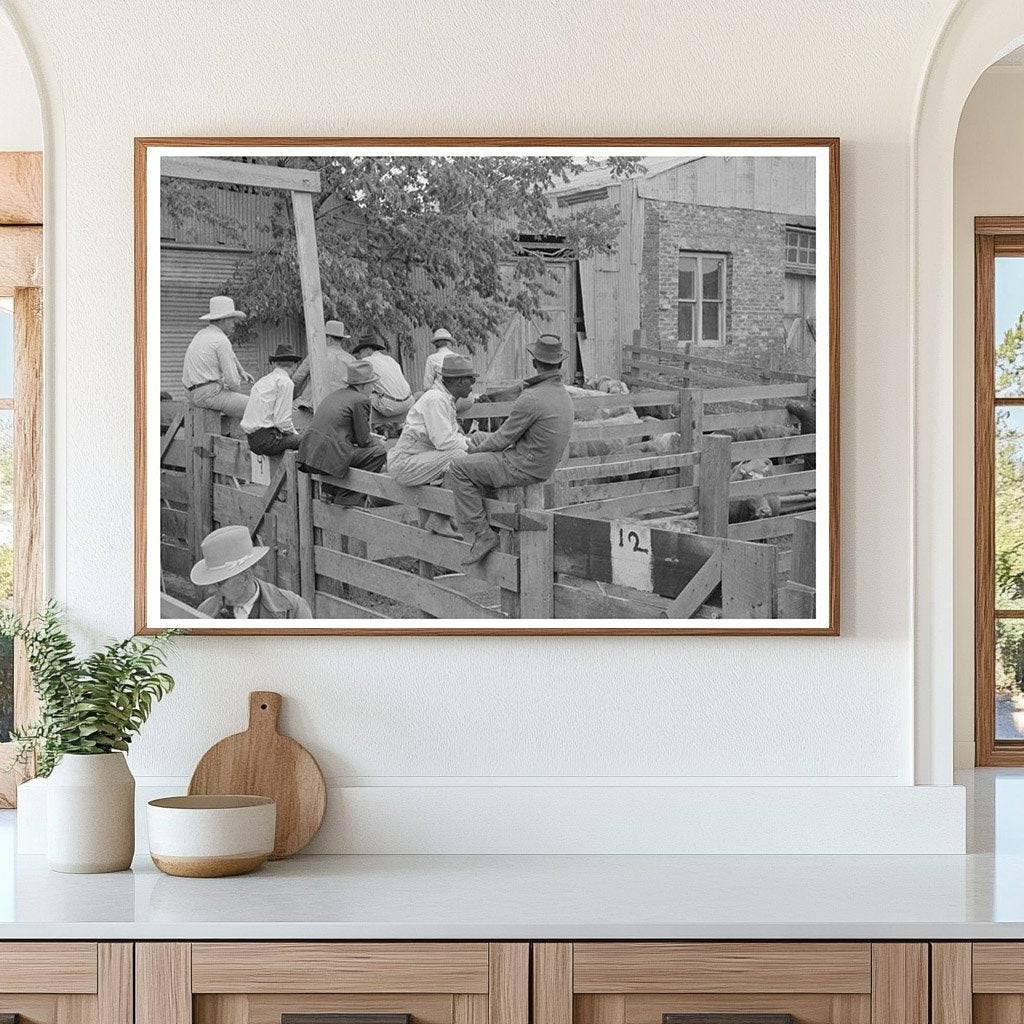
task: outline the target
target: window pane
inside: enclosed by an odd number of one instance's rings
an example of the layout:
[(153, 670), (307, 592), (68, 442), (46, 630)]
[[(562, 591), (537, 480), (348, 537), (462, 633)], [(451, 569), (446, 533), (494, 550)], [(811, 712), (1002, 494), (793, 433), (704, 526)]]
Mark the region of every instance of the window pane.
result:
[(0, 299), (0, 397), (9, 398), (13, 396), (13, 322), (12, 301)]
[[(14, 426), (13, 411), (3, 409), (0, 413), (0, 606), (10, 608), (13, 598), (13, 430)], [(13, 723), (13, 644), (8, 640), (0, 637), (0, 742), (6, 741)]]
[(1024, 407), (997, 408), (995, 428), (995, 568), (996, 607), (1006, 609), (1024, 608)]
[(702, 307), (702, 339), (706, 341), (719, 341), (721, 337), (720, 326), (720, 314), (721, 304), (716, 302), (703, 302)]
[(721, 260), (705, 258), (703, 265), (703, 284), (702, 299), (722, 299), (722, 276), (723, 266)]
[(996, 620), (996, 659), (995, 700), (996, 740), (1024, 740), (1024, 624), (1017, 620)]
[(995, 387), (997, 396), (1024, 396), (1024, 257), (997, 257), (995, 261)]
[(678, 284), (678, 296), (680, 300), (692, 300), (696, 298), (696, 286), (697, 260), (692, 257), (680, 257), (679, 261)]
[(694, 341), (694, 321), (695, 303), (680, 302), (678, 313), (678, 339), (680, 343)]

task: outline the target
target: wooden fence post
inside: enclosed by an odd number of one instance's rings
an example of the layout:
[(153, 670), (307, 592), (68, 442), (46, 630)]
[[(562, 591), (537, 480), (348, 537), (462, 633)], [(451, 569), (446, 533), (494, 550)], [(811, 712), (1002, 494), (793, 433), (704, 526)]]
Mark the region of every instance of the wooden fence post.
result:
[[(679, 427), (681, 452), (700, 451), (702, 439), (703, 407), (703, 389), (680, 389), (680, 404)], [(689, 486), (697, 482), (697, 466), (680, 467), (679, 476), (679, 487)]]
[(816, 528), (815, 513), (809, 513), (795, 516), (793, 522), (793, 532), (791, 578), (795, 582), (813, 588), (816, 584)]
[[(499, 588), (500, 607), (503, 614), (510, 618), (520, 618), (522, 580), (520, 577), (520, 591), (513, 591), (503, 588)], [(496, 489), (498, 499), (515, 505), (517, 513), (522, 504), (523, 498), (523, 488), (517, 487), (505, 487)], [(498, 550), (507, 554), (518, 554), (516, 535), (512, 530), (498, 530), (499, 544)]]
[(700, 462), (698, 504), (698, 533), (704, 536), (728, 537), (729, 499), (731, 468), (731, 439), (726, 435), (707, 434), (702, 437)]
[[(546, 528), (536, 531), (519, 531), (519, 613), (521, 619), (554, 619), (554, 590), (553, 514), (548, 513), (542, 516)], [(529, 485), (523, 489), (523, 507), (530, 509), (544, 509), (545, 484)]]
[(296, 472), (296, 483), (297, 527), (298, 535), (298, 567), (300, 594), (309, 605), (315, 617), (315, 572), (314, 549), (313, 511), (309, 473)]

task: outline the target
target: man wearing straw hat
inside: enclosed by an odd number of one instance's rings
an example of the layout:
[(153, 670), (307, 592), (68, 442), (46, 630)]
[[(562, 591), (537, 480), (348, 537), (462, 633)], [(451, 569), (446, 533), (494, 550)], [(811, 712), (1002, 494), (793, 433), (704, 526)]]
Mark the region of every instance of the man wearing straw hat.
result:
[(212, 588), (215, 592), (199, 605), (198, 611), (206, 616), (223, 619), (309, 619), (313, 617), (308, 603), (298, 595), (257, 578), (253, 567), (270, 551), (266, 546), (254, 546), (248, 530), (244, 525), (229, 525), (213, 530), (202, 542), (203, 557), (191, 570), (191, 581), (198, 586)]
[[(388, 456), (377, 434), (371, 433), (369, 393), (378, 378), (371, 365), (365, 361), (357, 361), (347, 366), (347, 386), (329, 394), (320, 402), (309, 428), (303, 436), (297, 454), (297, 466), (304, 472), (343, 478), (351, 467), (375, 473), (382, 472)], [(335, 505), (362, 506), (366, 504), (366, 495), (330, 484), (324, 484), (325, 491)]]
[[(443, 361), (440, 380), (419, 398), (408, 413), (401, 435), (388, 456), (388, 471), (393, 480), (403, 485), (416, 486), (440, 481), (454, 458), (465, 453), (469, 446), (469, 439), (459, 427), (456, 411), (457, 400), (468, 396), (476, 377), (471, 361), (464, 356), (448, 354)], [(436, 513), (422, 515), (426, 529), (448, 536), (461, 536), (449, 518)]]
[(469, 453), (453, 459), (446, 479), (455, 499), (456, 518), (466, 540), (473, 544), (464, 564), (479, 562), (498, 545), (498, 537), (490, 526), (483, 505), (484, 493), (498, 488), (524, 486), (546, 481), (553, 473), (568, 446), (573, 420), (573, 405), (561, 379), (561, 366), (565, 354), (559, 336), (544, 334), (528, 349), (537, 373), (524, 381), (524, 388), (501, 427), (492, 433), (479, 432), (470, 436)]
[[(345, 345), (352, 337), (343, 321), (329, 320), (325, 324), (326, 355), (325, 368), (324, 395), (347, 386), (347, 367), (356, 361)], [(297, 396), (294, 403), (297, 425), (300, 431), (309, 425), (313, 414), (311, 365), (308, 354), (293, 371), (291, 376)]]
[(235, 308), (233, 298), (226, 296), (214, 296), (209, 301), (209, 312), (199, 318), (207, 323), (192, 339), (186, 351), (183, 364), (182, 379), (190, 406), (214, 410), (238, 418), (244, 414), (248, 399), (242, 388), (243, 384), (253, 384), (253, 378), (241, 365), (231, 343), (231, 338), (239, 322), (247, 317), (245, 313)]
[(447, 356), (456, 354), (448, 343), (455, 344), (455, 340), (449, 331), (444, 328), (438, 328), (433, 333), (431, 340), (435, 350), (426, 358), (423, 382), (423, 390), (427, 391), (439, 381), (441, 376), (441, 368), (444, 360)]

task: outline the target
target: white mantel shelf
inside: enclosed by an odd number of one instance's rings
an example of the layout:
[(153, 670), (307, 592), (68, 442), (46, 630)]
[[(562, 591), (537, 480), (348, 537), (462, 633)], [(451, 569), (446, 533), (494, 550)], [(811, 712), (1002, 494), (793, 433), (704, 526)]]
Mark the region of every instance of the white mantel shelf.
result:
[(234, 879), (188, 880), (164, 876), (141, 857), (132, 872), (93, 877), (50, 873), (41, 857), (14, 858), (0, 877), (0, 939), (310, 939), (333, 940), (414, 939), (965, 939), (1024, 938), (1024, 856), (957, 856), (309, 856), (271, 864), (259, 873)]

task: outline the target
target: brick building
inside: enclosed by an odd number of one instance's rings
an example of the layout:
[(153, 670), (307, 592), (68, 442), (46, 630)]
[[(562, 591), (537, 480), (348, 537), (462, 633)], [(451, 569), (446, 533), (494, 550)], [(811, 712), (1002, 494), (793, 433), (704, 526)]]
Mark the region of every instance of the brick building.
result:
[(587, 171), (553, 194), (559, 208), (569, 213), (587, 203), (616, 204), (621, 225), (617, 252), (579, 261), (579, 283), (584, 324), (580, 339), (580, 356), (586, 373), (619, 374), (622, 348), (639, 328), (646, 346), (670, 349), (688, 345), (721, 349), (723, 356), (766, 367), (813, 370), (815, 350), (815, 162), (812, 157), (715, 155), (647, 160), (645, 174), (618, 180), (602, 167)]

